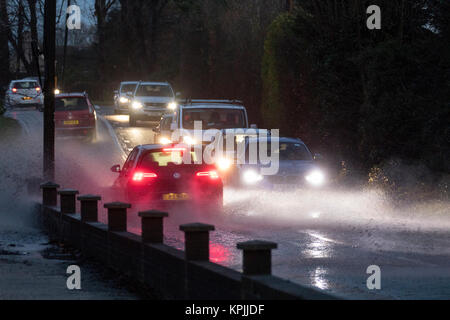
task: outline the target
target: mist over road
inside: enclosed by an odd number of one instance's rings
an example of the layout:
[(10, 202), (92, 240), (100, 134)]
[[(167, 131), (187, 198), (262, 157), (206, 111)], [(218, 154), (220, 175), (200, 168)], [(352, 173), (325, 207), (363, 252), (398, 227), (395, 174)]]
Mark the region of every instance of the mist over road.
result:
[[(225, 189), (225, 214), (220, 217), (206, 217), (190, 212), (171, 212), (165, 226), (166, 243), (183, 249), (183, 233), (178, 230), (179, 224), (189, 222), (202, 222), (214, 224), (217, 230), (211, 234), (211, 261), (240, 270), (241, 266), (241, 252), (236, 249), (236, 242), (257, 239), (278, 242), (279, 249), (273, 251), (273, 274), (304, 285), (315, 287), (340, 297), (358, 299), (446, 299), (450, 298), (450, 203), (428, 203), (408, 208), (394, 208), (383, 193), (372, 190), (309, 190), (269, 191), (265, 192)], [(77, 188), (82, 194), (91, 193), (104, 195), (103, 203), (112, 200), (107, 189), (117, 176), (108, 169), (115, 164), (123, 164), (125, 155), (137, 144), (153, 143), (154, 134), (151, 129), (156, 123), (141, 123), (141, 127), (129, 128), (127, 116), (112, 115), (111, 108), (103, 107), (98, 112), (100, 116), (98, 123), (98, 140), (94, 143), (69, 140), (58, 140), (56, 145), (57, 173), (56, 181), (63, 188)], [(19, 158), (1, 156), (0, 161), (17, 161), (17, 187), (31, 175), (39, 176), (42, 169), (42, 114), (32, 111), (19, 111), (8, 115), (17, 119), (26, 133), (23, 151)], [(381, 290), (368, 290), (366, 286), (366, 268), (371, 265), (378, 265), (381, 269)], [(129, 231), (139, 233), (140, 223), (135, 211), (131, 210), (129, 217)], [(100, 203), (101, 221), (106, 222), (106, 212)]]

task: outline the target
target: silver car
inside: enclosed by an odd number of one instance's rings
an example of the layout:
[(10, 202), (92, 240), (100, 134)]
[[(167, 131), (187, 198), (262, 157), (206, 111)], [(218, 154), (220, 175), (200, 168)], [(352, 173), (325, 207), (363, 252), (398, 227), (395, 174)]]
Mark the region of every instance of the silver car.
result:
[(5, 103), (7, 108), (13, 108), (32, 107), (42, 111), (44, 100), (42, 89), (38, 82), (34, 80), (15, 80), (11, 82), (5, 95)]
[(173, 113), (177, 107), (176, 100), (176, 96), (170, 84), (166, 82), (139, 82), (132, 96), (128, 95), (130, 100), (129, 117), (129, 126), (135, 126), (138, 120), (146, 120), (159, 121), (164, 114)]
[[(313, 156), (304, 142), (299, 139), (282, 137), (279, 138), (279, 147), (275, 152), (279, 154), (275, 157), (273, 153), (271, 156), (279, 161), (278, 166), (279, 168), (277, 173), (273, 175), (263, 175), (261, 169), (268, 166), (262, 164), (258, 153), (261, 143), (267, 143), (267, 150), (271, 150), (271, 137), (267, 138), (251, 138), (246, 141), (245, 153), (245, 164), (238, 165), (238, 178), (240, 181), (240, 185), (248, 187), (259, 187), (271, 189), (280, 186), (298, 186), (321, 187), (326, 184), (326, 177), (325, 173), (318, 163), (321, 158), (318, 154)], [(251, 150), (257, 150), (257, 154), (252, 157)], [(251, 158), (254, 160), (252, 164)]]

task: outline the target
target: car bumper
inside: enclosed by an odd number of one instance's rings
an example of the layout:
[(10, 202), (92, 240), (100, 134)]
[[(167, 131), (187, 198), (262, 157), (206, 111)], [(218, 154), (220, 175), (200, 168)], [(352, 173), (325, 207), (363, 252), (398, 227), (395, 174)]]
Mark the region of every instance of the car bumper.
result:
[(96, 128), (94, 127), (75, 127), (73, 128), (57, 128), (55, 129), (56, 137), (60, 138), (61, 137), (88, 137), (95, 133)]

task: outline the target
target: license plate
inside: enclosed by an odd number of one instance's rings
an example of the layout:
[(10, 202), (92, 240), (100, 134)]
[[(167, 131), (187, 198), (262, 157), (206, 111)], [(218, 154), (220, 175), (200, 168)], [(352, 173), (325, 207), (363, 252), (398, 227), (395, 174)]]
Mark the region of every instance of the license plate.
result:
[(188, 194), (186, 193), (177, 194), (173, 193), (168, 193), (170, 194), (164, 194), (163, 196), (163, 200), (166, 201), (182, 201), (189, 200), (190, 198)]
[(78, 125), (79, 123), (79, 121), (77, 120), (71, 120), (69, 121), (64, 121), (64, 125)]
[(32, 100), (34, 98), (28, 97), (23, 97), (22, 99), (26, 101)]

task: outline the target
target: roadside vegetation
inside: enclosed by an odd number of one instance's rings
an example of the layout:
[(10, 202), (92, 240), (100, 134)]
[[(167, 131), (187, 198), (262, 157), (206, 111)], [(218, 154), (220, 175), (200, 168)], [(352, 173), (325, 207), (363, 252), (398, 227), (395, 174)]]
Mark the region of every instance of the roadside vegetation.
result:
[[(83, 14), (92, 14), (93, 24), (69, 33), (67, 57), (63, 57), (64, 18), (58, 26), (57, 61), (66, 61), (64, 74), (62, 62), (57, 66), (60, 83), (65, 91), (88, 91), (93, 100), (111, 104), (114, 90), (122, 80), (167, 80), (187, 98), (219, 98), (242, 99), (248, 109), (251, 122), (266, 128), (281, 128), (281, 135), (299, 137), (316, 152), (323, 154), (334, 173), (333, 178), (337, 183), (351, 185), (357, 180), (369, 185), (383, 187), (401, 200), (417, 193), (404, 190), (424, 190), (423, 195), (445, 194), (450, 170), (450, 2), (441, 0), (378, 0), (372, 3), (362, 0), (346, 1), (288, 0), (284, 1), (264, 0), (247, 1), (237, 0), (179, 0), (129, 1), (95, 0)], [(34, 13), (40, 14), (40, 2), (28, 1), (24, 12), (23, 1), (0, 0), (0, 24), (8, 25), (8, 21), (20, 21), (10, 29), (4, 29), (6, 33), (20, 34), (19, 30), (35, 30), (36, 19), (16, 19), (23, 12), (32, 18)], [(25, 59), (16, 43), (7, 43), (20, 38), (0, 33), (0, 56), (7, 60), (15, 56)], [(382, 30), (368, 30), (366, 9), (370, 3), (382, 8)], [(29, 73), (33, 72), (34, 61), (21, 61)], [(421, 168), (422, 176), (413, 168)], [(32, 32), (33, 40), (40, 34)]]

